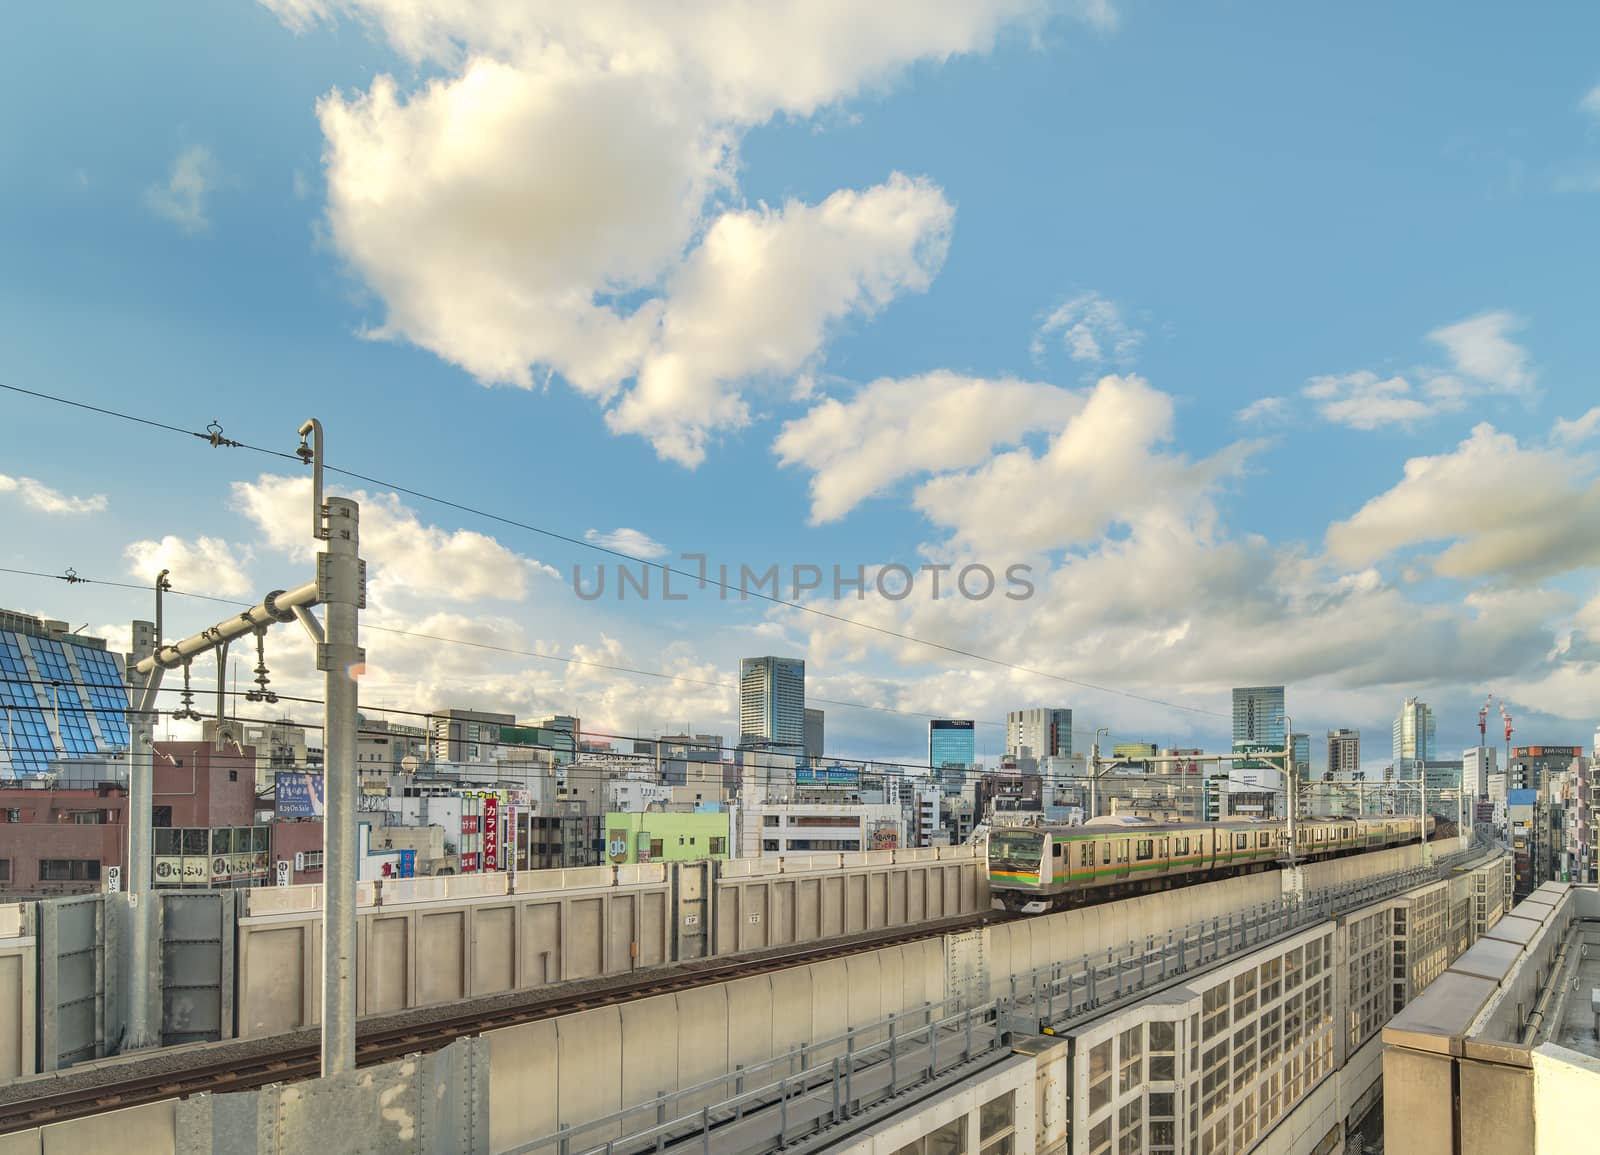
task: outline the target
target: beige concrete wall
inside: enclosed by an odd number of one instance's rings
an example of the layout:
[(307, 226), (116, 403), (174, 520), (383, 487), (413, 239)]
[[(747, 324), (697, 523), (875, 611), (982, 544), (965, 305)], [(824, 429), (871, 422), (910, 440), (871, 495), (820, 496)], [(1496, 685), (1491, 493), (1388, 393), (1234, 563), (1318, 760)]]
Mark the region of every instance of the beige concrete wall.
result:
[[(1600, 1102), (1600, 1059), (1551, 1044), (1544, 1044), (1533, 1051), (1533, 1113), (1537, 1121), (1533, 1150), (1536, 1155), (1592, 1155), (1597, 1145), (1593, 1105)], [(1589, 1110), (1575, 1110), (1574, 1104), (1589, 1104)]]
[(15, 1077), (34, 1073), (36, 1066), (35, 1030), (38, 1011), (36, 993), (36, 942), (32, 936), (0, 937), (0, 1083)]

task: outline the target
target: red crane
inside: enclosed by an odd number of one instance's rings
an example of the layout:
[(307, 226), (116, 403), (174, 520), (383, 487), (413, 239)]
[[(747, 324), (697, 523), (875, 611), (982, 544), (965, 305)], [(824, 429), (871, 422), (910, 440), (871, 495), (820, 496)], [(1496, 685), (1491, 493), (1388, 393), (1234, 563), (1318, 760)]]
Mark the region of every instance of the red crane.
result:
[(1511, 757), (1511, 739), (1513, 732), (1512, 717), (1507, 710), (1505, 704), (1501, 702), (1500, 711), (1504, 726), (1504, 733), (1506, 745), (1506, 766), (1508, 773)]

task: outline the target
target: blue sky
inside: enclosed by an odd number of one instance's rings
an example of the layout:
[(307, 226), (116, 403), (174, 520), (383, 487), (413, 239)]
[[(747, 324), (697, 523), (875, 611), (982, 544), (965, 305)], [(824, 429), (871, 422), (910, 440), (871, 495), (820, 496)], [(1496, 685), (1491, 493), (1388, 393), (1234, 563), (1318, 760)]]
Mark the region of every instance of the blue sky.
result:
[[(737, 656), (771, 650), (808, 656), (816, 692), (902, 712), (829, 709), (830, 744), (845, 754), (904, 756), (923, 748), (919, 712), (996, 719), (1018, 705), (1070, 704), (1081, 727), (1163, 742), (1220, 743), (1229, 684), (1286, 680), (1300, 728), (1361, 725), (1378, 760), (1399, 700), (1417, 693), (1436, 703), (1443, 746), (1464, 746), (1484, 693), (1508, 699), (1522, 737), (1587, 745), (1599, 719), (1600, 555), (1593, 276), (1600, 183), (1600, 14), (1574, 3), (1524, 17), (1490, 4), (1349, 5), (1334, 16), (1262, 4), (918, 4), (769, 6), (758, 13), (598, 4), (491, 20), (494, 7), (281, 0), (186, 7), (181, 24), (108, 8), (34, 6), (0, 49), (0, 381), (289, 449), (304, 415), (322, 418), (336, 464), (576, 537), (630, 530), (665, 548), (748, 565), (1032, 564), (1040, 591), (1026, 602), (824, 597), (820, 609), (1055, 674), (1185, 706), (1181, 710), (991, 666), (761, 604), (582, 602), (569, 587), (580, 549), (418, 500), (370, 497), (373, 622), (687, 676), (682, 683), (374, 636), (368, 703), (579, 712), (599, 730), (727, 729)], [(285, 464), (7, 394), (0, 565), (135, 580), (168, 564), (179, 587), (246, 599), (302, 579), (301, 505)], [(148, 611), (139, 594), (0, 574), (0, 604), (109, 628)], [(283, 682), (314, 687), (307, 654), (284, 638)], [(210, 624), (217, 606), (187, 602), (172, 611), (182, 629)]]

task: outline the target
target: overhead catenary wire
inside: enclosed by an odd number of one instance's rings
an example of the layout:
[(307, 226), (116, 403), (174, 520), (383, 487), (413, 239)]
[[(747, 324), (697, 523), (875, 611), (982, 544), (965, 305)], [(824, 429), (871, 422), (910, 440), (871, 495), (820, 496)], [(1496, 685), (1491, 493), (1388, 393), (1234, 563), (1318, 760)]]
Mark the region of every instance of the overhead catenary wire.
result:
[[(676, 575), (698, 583), (759, 600), (908, 643), (1017, 672), (1170, 709), (1216, 717), (1227, 717), (1223, 712), (1167, 700), (1048, 671), (870, 623), (812, 605), (740, 586), (737, 591), (726, 582), (658, 561), (636, 556), (618, 549), (345, 468), (326, 463), (324, 470), (450, 509), (649, 568)], [(0, 389), (205, 440), (212, 445), (238, 448), (301, 464), (297, 455), (222, 437), (220, 428), (205, 433), (1, 381)]]
[[(1199, 786), (1206, 775), (1194, 772), (1157, 773), (1142, 771), (1118, 775), (1113, 770), (1094, 775), (1042, 768), (1034, 771), (1016, 771), (1038, 777), (1043, 785), (1061, 786), (1079, 782), (1131, 781)], [(895, 760), (823, 755), (822, 760), (859, 767), (863, 775), (899, 779), (927, 776), (937, 769), (925, 764)], [(480, 771), (486, 777), (502, 771), (507, 781), (514, 777), (545, 779), (571, 774), (570, 768), (561, 772), (538, 770), (538, 764), (507, 761), (500, 763), (445, 763), (469, 771)], [(614, 750), (598, 752), (575, 750), (573, 763), (582, 774), (592, 772), (582, 762), (607, 758), (650, 766), (655, 765), (655, 755)], [(290, 725), (306, 731), (322, 731), (323, 723), (286, 718), (266, 718), (230, 714), (220, 721), (266, 726)], [(379, 713), (434, 721), (446, 717), (440, 714), (398, 707), (362, 707), (363, 714)], [(610, 741), (660, 743), (660, 738), (585, 729), (582, 736)], [(37, 709), (45, 713), (105, 713), (106, 708), (90, 706), (40, 706), (10, 706), (14, 709)], [(782, 766), (752, 767), (758, 782), (766, 784), (786, 772)], [(729, 754), (744, 752), (736, 745), (689, 742), (694, 749)], [(55, 684), (47, 680), (0, 677), (0, 685), (47, 687)], [(321, 699), (280, 693), (279, 702), (322, 706)], [(528, 748), (521, 744), (495, 739), (480, 739), (477, 745), (509, 749)], [(362, 728), (360, 735), (394, 737), (394, 731)], [(1254, 793), (1285, 793), (1284, 787), (1259, 785)], [(178, 711), (157, 709), (147, 712), (155, 717), (172, 719)], [(224, 688), (225, 698), (244, 698), (249, 691)], [(158, 693), (183, 693), (181, 686), (161, 686)], [(216, 689), (195, 692), (213, 696)]]
[[(697, 678), (684, 674), (635, 667), (505, 646), (498, 644), (382, 625), (367, 620), (362, 622), (362, 629), (383, 633), (584, 668), (598, 669), (685, 684), (737, 691), (737, 683)], [(97, 585), (149, 594), (150, 586), (121, 580), (87, 577), (70, 570), (60, 573), (0, 566), (0, 573), (60, 581), (70, 584)], [(928, 720), (944, 718), (944, 715), (902, 709), (897, 707), (812, 695), (807, 700), (820, 704)], [(234, 599), (173, 588), (165, 591), (166, 595), (215, 603), (237, 608), (247, 608), (252, 604)], [(1004, 729), (1007, 723), (988, 719), (973, 719), (977, 725)], [(1087, 727), (1073, 727), (1073, 734), (1093, 735), (1094, 731)]]

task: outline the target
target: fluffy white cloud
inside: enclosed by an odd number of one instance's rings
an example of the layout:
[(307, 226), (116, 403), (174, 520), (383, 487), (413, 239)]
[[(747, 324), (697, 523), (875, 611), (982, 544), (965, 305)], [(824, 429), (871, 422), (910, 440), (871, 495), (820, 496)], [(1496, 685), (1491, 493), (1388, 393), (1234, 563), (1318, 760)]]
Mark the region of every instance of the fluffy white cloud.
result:
[(107, 498), (103, 495), (81, 497), (64, 494), (35, 479), (26, 477), (16, 477), (0, 474), (0, 493), (14, 493), (28, 506), (42, 513), (73, 515), (103, 512), (107, 507)]
[(1600, 85), (1596, 85), (1587, 92), (1580, 102), (1579, 106), (1581, 110), (1600, 120)]
[(1510, 339), (1509, 334), (1521, 327), (1521, 321), (1506, 311), (1492, 311), (1434, 330), (1428, 334), (1428, 339), (1442, 347), (1450, 358), (1457, 372), (1497, 391), (1522, 394), (1532, 388), (1535, 378), (1526, 350)]
[(1483, 422), (1450, 453), (1408, 459), (1401, 482), (1368, 502), (1352, 517), (1329, 527), (1326, 541), (1331, 554), (1347, 564), (1365, 565), (1415, 546), (1444, 541), (1453, 543), (1430, 562), (1434, 572), (1446, 577), (1473, 578), (1506, 575), (1531, 579), (1600, 563), (1600, 538), (1592, 531), (1600, 516), (1600, 487), (1594, 458), (1558, 449), (1524, 448), (1514, 438)]
[(376, 334), (407, 339), (461, 366), (482, 380), (531, 387), (551, 369), (607, 407), (611, 429), (648, 437), (663, 456), (691, 466), (702, 460), (707, 435), (748, 421), (747, 390), (803, 371), (822, 354), (831, 322), (851, 314), (869, 314), (903, 292), (924, 289), (941, 262), (953, 210), (935, 186), (905, 179), (779, 209), (736, 209), (736, 151), (743, 132), (778, 115), (804, 116), (892, 78), (914, 62), (988, 50), (999, 30), (1041, 9), (1037, 0), (891, 0), (863, 7), (845, 0), (796, 0), (759, 6), (724, 0), (688, 5), (640, 5), (611, 0), (542, 5), (384, 0), (266, 0), (293, 30), (351, 15), (376, 27), (403, 56), (444, 73), (409, 94), (383, 75), (363, 94), (330, 93), (318, 106), (326, 144), (329, 236), (352, 268), (382, 299), (388, 315)]
[(1289, 412), (1289, 403), (1285, 398), (1277, 396), (1266, 396), (1253, 401), (1239, 410), (1235, 415), (1236, 420), (1243, 423), (1268, 423), (1280, 421), (1286, 418)]
[(861, 192), (839, 191), (816, 207), (791, 202), (783, 208), (722, 214), (672, 279), (657, 338), (641, 364), (635, 385), (606, 416), (612, 430), (648, 436), (661, 456), (692, 467), (704, 459), (704, 439), (711, 430), (742, 427), (749, 419), (743, 393), (751, 380), (779, 380), (803, 370), (823, 346), (827, 325), (852, 313), (871, 315), (903, 291), (924, 292), (943, 262), (954, 211), (939, 189), (927, 182), (895, 175), (885, 184)]
[(585, 532), (584, 539), (602, 547), (620, 552), (636, 558), (651, 559), (664, 556), (671, 552), (668, 547), (658, 542), (642, 531), (626, 527), (620, 527), (607, 533), (591, 528)]
[(1220, 478), (1236, 471), (1256, 446), (1244, 441), (1199, 462), (1155, 448), (1173, 437), (1172, 398), (1150, 387), (1142, 378), (1107, 376), (1094, 387), (1081, 410), (1069, 420), (1040, 455), (1024, 447), (998, 456), (977, 469), (933, 478), (917, 489), (914, 505), (935, 523), (951, 530), (953, 544), (989, 558), (1011, 560), (1090, 542), (1111, 526), (1183, 526), (1208, 524), (1212, 514), (1209, 491)]
[[(482, 600), (520, 600), (526, 596), (530, 574), (555, 572), (506, 548), (492, 537), (465, 529), (449, 530), (423, 523), (414, 511), (393, 494), (356, 492), (349, 495), (360, 504), (360, 552), (369, 564), (369, 581), (379, 590), (393, 590), (460, 603)], [(261, 475), (256, 481), (233, 484), (233, 505), (256, 524), (268, 546), (309, 562), (318, 548), (309, 535), (310, 480), (276, 475)]]
[(184, 232), (191, 234), (206, 231), (210, 224), (207, 214), (207, 199), (216, 181), (216, 164), (209, 149), (195, 144), (178, 153), (165, 184), (152, 185), (146, 192), (146, 205), (152, 212), (176, 225)]
[(1552, 432), (1552, 439), (1560, 444), (1573, 445), (1578, 444), (1591, 438), (1600, 430), (1600, 407), (1594, 407), (1576, 419), (1557, 419)]
[(201, 536), (190, 541), (171, 534), (159, 540), (141, 540), (129, 544), (124, 551), (132, 575), (151, 582), (162, 569), (170, 570), (172, 585), (183, 590), (225, 597), (240, 597), (255, 592), (245, 568), (252, 556), (250, 549), (213, 537)]
[(1318, 411), (1325, 420), (1363, 430), (1397, 426), (1409, 426), (1442, 410), (1460, 407), (1459, 394), (1449, 379), (1428, 381), (1419, 395), (1408, 380), (1399, 376), (1383, 379), (1368, 370), (1348, 374), (1317, 377), (1302, 391), (1304, 396), (1316, 402)]
[(1036, 357), (1043, 355), (1050, 341), (1058, 338), (1074, 361), (1098, 365), (1110, 360), (1120, 364), (1130, 362), (1145, 334), (1124, 322), (1118, 305), (1097, 293), (1088, 292), (1064, 301), (1046, 317), (1034, 337), (1032, 351)]
[(862, 501), (906, 477), (977, 465), (999, 445), (1015, 444), (1031, 431), (1056, 429), (1083, 407), (1083, 396), (1051, 385), (1010, 379), (981, 379), (940, 371), (909, 378), (876, 380), (847, 400), (827, 399), (784, 426), (773, 447), (783, 465), (800, 465), (811, 471), (812, 524), (840, 519)]
[(1533, 388), (1535, 377), (1527, 351), (1508, 336), (1522, 325), (1520, 320), (1506, 311), (1490, 311), (1432, 331), (1426, 338), (1448, 354), (1454, 373), (1423, 367), (1408, 375), (1398, 374), (1383, 377), (1370, 371), (1314, 377), (1302, 393), (1317, 404), (1318, 413), (1327, 421), (1363, 430), (1394, 427), (1409, 428), (1437, 414), (1462, 410), (1471, 397), (1489, 395), (1525, 395)]

